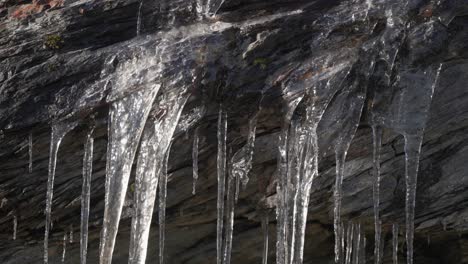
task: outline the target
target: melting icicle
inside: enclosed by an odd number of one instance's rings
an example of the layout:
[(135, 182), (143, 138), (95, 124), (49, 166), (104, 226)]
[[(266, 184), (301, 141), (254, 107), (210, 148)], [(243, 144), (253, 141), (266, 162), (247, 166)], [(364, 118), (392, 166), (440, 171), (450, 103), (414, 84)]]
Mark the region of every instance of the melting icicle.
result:
[(15, 214), (13, 217), (13, 240), (16, 240), (17, 234), (17, 217)]
[(268, 264), (268, 260), (269, 244), (269, 218), (268, 213), (264, 213), (266, 214), (262, 217), (262, 222), (263, 242), (263, 247), (262, 264)]
[(140, 0), (138, 11), (137, 18), (137, 26), (136, 35), (139, 36), (141, 31), (141, 16), (142, 12), (143, 0)]
[(81, 209), (80, 242), (80, 264), (86, 264), (87, 260), (88, 233), (88, 228), (90, 208), (90, 197), (91, 187), (92, 173), (93, 153), (94, 139), (92, 135), (94, 128), (91, 128), (87, 135), (86, 142), (84, 146), (83, 168), (82, 170), (83, 178), (81, 198)]
[(47, 186), (46, 207), (45, 213), (46, 215), (45, 229), (44, 246), (44, 263), (47, 264), (48, 262), (48, 239), (51, 226), (51, 212), (53, 197), (53, 191), (55, 175), (57, 156), (60, 144), (64, 136), (78, 124), (73, 122), (72, 123), (64, 122), (63, 123), (59, 123), (52, 126), (50, 146), (48, 178)]
[(381, 246), (380, 244), (381, 240), (381, 223), (379, 215), (380, 209), (380, 183), (381, 179), (380, 172), (380, 152), (382, 140), (382, 129), (378, 126), (372, 126), (373, 136), (373, 172), (374, 176), (373, 183), (373, 196), (374, 216), (375, 238), (374, 257), (375, 255), (375, 264), (381, 264), (381, 256), (380, 252)]
[(67, 238), (67, 234), (65, 231), (64, 234), (62, 244), (62, 255), (61, 262), (64, 263), (65, 263), (66, 251)]
[(28, 142), (28, 152), (29, 160), (28, 169), (29, 173), (32, 173), (33, 167), (33, 136), (32, 132), (29, 133)]
[(196, 186), (199, 175), (198, 174), (198, 165), (199, 145), (199, 130), (198, 126), (195, 130), (195, 133), (193, 141), (192, 156), (193, 179), (193, 187), (192, 194), (195, 195), (196, 193)]
[(392, 246), (393, 250), (392, 253), (393, 264), (398, 264), (398, 232), (399, 227), (398, 224), (394, 223), (392, 226), (392, 236), (393, 234), (392, 242)]
[(218, 140), (217, 163), (217, 179), (218, 183), (217, 190), (217, 263), (221, 264), (223, 260), (223, 239), (223, 229), (224, 207), (225, 186), (226, 176), (226, 149), (227, 119), (227, 115), (221, 104), (220, 107), (218, 116), (217, 135)]

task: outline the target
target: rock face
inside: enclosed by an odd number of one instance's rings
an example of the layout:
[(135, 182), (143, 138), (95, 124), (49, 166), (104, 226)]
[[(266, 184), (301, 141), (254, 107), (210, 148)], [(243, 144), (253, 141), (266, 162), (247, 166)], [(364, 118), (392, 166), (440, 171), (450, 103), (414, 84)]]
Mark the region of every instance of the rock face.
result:
[[(99, 234), (102, 226), (108, 137), (107, 120), (110, 104), (154, 84), (161, 87), (150, 115), (157, 118), (169, 110), (161, 107), (167, 95), (186, 88), (190, 95), (175, 132), (169, 158), (166, 263), (216, 263), (216, 128), (218, 108), (221, 103), (228, 115), (227, 149), (229, 159), (247, 143), (249, 122), (259, 109), (253, 165), (246, 188), (241, 191), (235, 214), (232, 263), (261, 263), (263, 238), (260, 226), (261, 214), (270, 214), (270, 263), (274, 263), (276, 234), (275, 208), (276, 198), (278, 142), (285, 105), (300, 97), (322, 100), (323, 96), (310, 94), (310, 87), (319, 87), (323, 78), (330, 100), (318, 125), (319, 171), (312, 185), (304, 254), (304, 263), (333, 263), (333, 191), (335, 180), (335, 148), (341, 141), (348, 121), (355, 118), (359, 125), (346, 159), (343, 187), (342, 220), (360, 222), (367, 237), (367, 260), (373, 262), (372, 137), (371, 126), (379, 125), (384, 129), (381, 153), (381, 176), (380, 201), (384, 246), (384, 263), (391, 263), (391, 229), (393, 222), (401, 225), (399, 261), (405, 261), (404, 231), (405, 217), (405, 135), (424, 133), (417, 185), (415, 220), (415, 263), (468, 263), (468, 40), (468, 3), (464, 0), (427, 1), (423, 0), (332, 1), (328, 0), (232, 0), (203, 2), (194, 0), (112, 0), (21, 1), (1, 0), (0, 5), (0, 209), (0, 263), (41, 263), (51, 126), (66, 120), (79, 121), (79, 125), (65, 137), (59, 149), (52, 212), (49, 258), (51, 263), (60, 262), (63, 233), (74, 229), (74, 242), (67, 245), (66, 263), (79, 263), (79, 237), (83, 150), (89, 123), (96, 123), (92, 186), (88, 263), (98, 263)], [(134, 190), (132, 173), (120, 224), (113, 263), (127, 263)], [(192, 195), (192, 145), (195, 128), (199, 134), (199, 176), (196, 195)], [(157, 262), (157, 217), (153, 217), (147, 262)], [(293, 118), (299, 120), (306, 114), (307, 98), (298, 105)], [(32, 133), (32, 169), (29, 173), (29, 138)], [(362, 114), (350, 111), (358, 103), (364, 103)], [(14, 216), (18, 222), (16, 240), (12, 240)]]

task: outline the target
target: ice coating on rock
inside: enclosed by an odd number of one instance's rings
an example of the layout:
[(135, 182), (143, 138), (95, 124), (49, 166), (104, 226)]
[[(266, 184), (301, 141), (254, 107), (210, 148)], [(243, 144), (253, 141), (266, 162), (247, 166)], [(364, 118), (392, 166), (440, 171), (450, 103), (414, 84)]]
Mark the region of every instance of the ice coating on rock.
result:
[(89, 215), (90, 213), (90, 203), (91, 187), (92, 177), (93, 159), (94, 143), (93, 132), (94, 128), (93, 127), (87, 132), (86, 142), (84, 146), (83, 167), (82, 171), (83, 177), (81, 197), (81, 212), (80, 235), (80, 264), (86, 264), (87, 260), (88, 238)]
[(51, 227), (51, 212), (52, 206), (55, 175), (57, 156), (60, 144), (62, 140), (68, 132), (72, 130), (77, 124), (76, 122), (63, 121), (57, 123), (52, 126), (50, 145), (49, 159), (48, 176), (47, 186), (46, 203), (45, 216), (46, 214), (45, 227), (44, 246), (43, 259), (45, 264), (49, 263), (48, 262), (48, 242), (49, 234)]
[(195, 195), (196, 193), (196, 187), (199, 175), (198, 172), (198, 165), (199, 145), (199, 130), (198, 126), (195, 130), (192, 149), (192, 171), (193, 181), (192, 194)]
[(222, 105), (220, 105), (218, 116), (217, 138), (218, 140), (217, 163), (217, 179), (218, 183), (217, 190), (217, 263), (222, 264), (224, 257), (223, 251), (223, 247), (224, 211), (225, 188), (226, 176), (226, 150), (227, 128), (227, 114), (224, 109)]
[(159, 90), (159, 84), (133, 93), (124, 98), (116, 101), (111, 104), (109, 114), (109, 120), (108, 141), (105, 203), (105, 207), (103, 225), (101, 236), (100, 253), (100, 264), (110, 264), (112, 260), (112, 256), (124, 201), (129, 179), (131, 168), (141, 135), (150, 110), (158, 90)]
[(392, 226), (392, 256), (393, 264), (398, 264), (398, 238), (399, 228), (398, 224), (394, 223)]

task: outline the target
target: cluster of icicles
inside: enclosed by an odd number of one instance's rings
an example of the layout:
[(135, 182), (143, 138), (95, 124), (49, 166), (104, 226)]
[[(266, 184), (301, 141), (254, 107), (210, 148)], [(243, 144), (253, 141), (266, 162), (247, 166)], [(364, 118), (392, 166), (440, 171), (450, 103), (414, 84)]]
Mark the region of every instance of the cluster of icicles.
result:
[[(156, 118), (149, 115), (159, 88), (150, 87), (111, 103), (109, 115), (109, 133), (104, 216), (100, 248), (100, 264), (111, 264), (112, 256), (133, 160), (137, 157), (135, 188), (134, 212), (131, 228), (129, 263), (145, 263), (150, 227), (157, 190), (159, 190), (159, 228), (160, 263), (164, 263), (165, 215), (167, 188), (167, 165), (172, 137), (189, 94), (183, 89), (170, 99), (163, 101), (161, 107), (166, 111), (163, 118)], [(305, 231), (312, 178), (317, 175), (317, 123), (330, 101), (309, 101), (306, 112), (310, 115), (303, 123), (292, 119), (293, 113), (302, 99), (291, 101), (286, 109), (279, 145), (277, 199), (277, 264), (301, 264), (303, 258)], [(217, 264), (231, 264), (231, 254), (234, 219), (234, 208), (242, 185), (246, 185), (252, 164), (258, 111), (249, 121), (249, 131), (246, 145), (228, 161), (226, 152), (228, 119), (226, 110), (221, 103), (219, 110), (217, 164), (218, 186), (217, 239)], [(336, 147), (335, 226), (336, 244), (335, 251), (337, 263), (366, 263), (366, 239), (359, 223), (349, 222), (346, 228), (340, 219), (341, 193), (346, 153), (357, 127), (357, 122), (350, 128), (351, 133), (340, 137), (342, 141)], [(405, 135), (407, 191), (407, 233), (408, 263), (412, 262), (412, 250), (415, 186), (422, 136)], [(86, 263), (93, 154), (93, 125), (90, 125), (84, 149), (83, 168), (83, 181), (81, 199), (81, 263)], [(77, 122), (60, 122), (52, 126), (46, 206), (46, 217), (44, 247), (44, 263), (48, 263), (48, 241), (51, 224), (51, 210), (57, 154), (62, 138), (76, 126)], [(375, 262), (381, 264), (381, 246), (379, 211), (379, 187), (380, 177), (379, 154), (382, 141), (382, 129), (373, 126), (374, 144), (374, 171), (375, 239)], [(196, 184), (198, 177), (198, 156), (199, 134), (196, 128), (193, 144), (193, 194), (196, 194)], [(264, 234), (264, 245), (263, 264), (268, 263), (268, 214), (262, 217), (262, 227)], [(398, 240), (398, 225), (393, 224), (393, 261), (397, 264)], [(65, 261), (66, 240), (73, 241), (73, 226), (68, 233), (64, 231), (62, 261)], [(32, 168), (32, 134), (29, 138), (30, 168)], [(14, 216), (14, 239), (16, 239), (17, 216)], [(362, 105), (357, 105), (358, 110), (362, 111)], [(325, 87), (330, 88), (330, 81)]]
[[(129, 263), (145, 263), (146, 259), (150, 229), (156, 197), (159, 190), (159, 264), (164, 263), (165, 215), (168, 176), (167, 165), (172, 139), (182, 111), (189, 97), (188, 87), (183, 88), (161, 101), (159, 107), (163, 115), (150, 114), (161, 85), (155, 85), (135, 92), (110, 104), (108, 132), (107, 166), (105, 190), (105, 207), (99, 253), (100, 264), (110, 264), (134, 159), (137, 158), (135, 183), (134, 208), (131, 229)], [(318, 174), (318, 144), (317, 127), (334, 94), (329, 90), (338, 89), (346, 75), (339, 78), (331, 77), (314, 87), (310, 87), (302, 96), (293, 100), (285, 100), (278, 150), (277, 220), (276, 264), (303, 264), (305, 232), (310, 194), (313, 180)], [(249, 120), (249, 131), (246, 145), (228, 160), (227, 149), (228, 113), (222, 102), (219, 107), (217, 134), (218, 143), (217, 160), (217, 264), (230, 264), (234, 222), (234, 211), (241, 187), (248, 183), (254, 152), (257, 116), (261, 109)], [(366, 263), (366, 238), (359, 222), (349, 222), (345, 225), (341, 219), (342, 186), (345, 170), (346, 155), (360, 120), (365, 98), (354, 86), (342, 94), (353, 94), (358, 99), (349, 108), (350, 118), (343, 123), (343, 128), (335, 147), (336, 161), (336, 179), (334, 193), (335, 262), (339, 264), (355, 264)], [(407, 264), (413, 264), (414, 209), (415, 205), (416, 184), (422, 140), (423, 128), (416, 133), (404, 133), (406, 161), (406, 228)], [(82, 264), (87, 261), (88, 226), (90, 210), (90, 196), (93, 160), (93, 124), (90, 124), (86, 140), (83, 162), (83, 179), (81, 199), (80, 254)], [(44, 263), (48, 263), (48, 242), (51, 225), (51, 214), (57, 153), (62, 140), (78, 123), (62, 121), (52, 125), (45, 216)], [(374, 259), (376, 264), (382, 262), (381, 221), (379, 216), (380, 150), (382, 142), (382, 126), (376, 122), (373, 126), (373, 142), (375, 241)], [(198, 176), (198, 161), (199, 131), (195, 129), (192, 154), (193, 166), (193, 194), (195, 195)], [(264, 235), (263, 264), (268, 264), (268, 229), (269, 219), (268, 214), (262, 214), (262, 228)], [(391, 71), (399, 47), (387, 47), (384, 42), (384, 52)], [(393, 223), (393, 264), (398, 263), (398, 225)], [(73, 226), (69, 232), (64, 232), (62, 262), (64, 262), (67, 242), (73, 242)], [(433, 75), (427, 96), (431, 99), (440, 71), (440, 67)], [(300, 102), (305, 104), (305, 117), (299, 121), (294, 116)], [(32, 133), (29, 137), (29, 170), (32, 171)], [(17, 218), (14, 214), (14, 230), (13, 239), (16, 239)], [(424, 106), (423, 115), (427, 115), (428, 104)], [(140, 18), (138, 18), (137, 34), (140, 30)]]

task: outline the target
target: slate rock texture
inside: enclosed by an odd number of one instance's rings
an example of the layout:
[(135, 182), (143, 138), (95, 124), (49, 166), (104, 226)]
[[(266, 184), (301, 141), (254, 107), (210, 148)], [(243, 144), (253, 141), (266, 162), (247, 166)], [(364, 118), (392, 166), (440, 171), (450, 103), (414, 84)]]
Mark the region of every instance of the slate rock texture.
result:
[[(68, 245), (66, 263), (79, 263), (79, 236), (83, 149), (87, 128), (92, 116), (96, 122), (94, 160), (91, 201), (89, 263), (97, 263), (99, 239), (103, 213), (107, 134), (107, 117), (109, 104), (151, 83), (163, 84), (158, 98), (183, 86), (189, 86), (191, 94), (174, 137), (169, 163), (169, 172), (166, 256), (167, 263), (216, 263), (216, 129), (218, 105), (223, 101), (228, 111), (228, 147), (231, 155), (246, 145), (249, 120), (260, 106), (253, 168), (247, 188), (241, 192), (236, 209), (232, 263), (257, 263), (261, 261), (263, 240), (259, 215), (265, 212), (270, 214), (270, 264), (275, 262), (275, 224), (276, 162), (283, 101), (291, 99), (283, 89), (288, 83), (297, 82), (293, 96), (304, 93), (314, 76), (323, 72), (341, 73), (340, 64), (351, 72), (341, 86), (346, 87), (354, 82), (364, 89), (365, 106), (346, 161), (342, 219), (361, 223), (366, 233), (368, 262), (372, 261), (373, 249), (372, 175), (372, 103), (379, 102), (383, 109), (391, 109), (403, 91), (413, 91), (404, 107), (430, 106), (420, 162), (416, 211), (415, 263), (468, 263), (468, 3), (464, 0), (427, 1), (423, 0), (398, 1), (406, 6), (406, 14), (391, 14), (390, 10), (399, 10), (393, 0), (368, 1), (320, 0), (226, 0), (216, 15), (207, 17), (198, 9), (196, 0), (104, 0), (22, 1), (1, 0), (0, 5), (0, 183), (0, 263), (41, 263), (46, 189), (51, 125), (62, 120), (79, 120), (81, 124), (65, 137), (59, 150), (52, 212), (53, 222), (49, 252), (51, 263), (60, 262), (63, 232), (74, 229), (74, 242)], [(313, 183), (306, 238), (305, 263), (333, 263), (333, 187), (335, 180), (335, 158), (333, 152), (342, 118), (355, 98), (337, 96), (344, 93), (342, 89), (334, 96), (319, 125), (319, 175)], [(403, 129), (420, 129), (423, 119), (413, 119), (404, 124), (396, 122), (394, 111), (380, 112), (385, 127), (381, 158), (382, 173), (381, 208), (385, 240), (384, 263), (391, 263), (391, 225), (400, 223), (400, 262), (404, 261), (405, 174)], [(130, 187), (116, 246), (113, 263), (126, 263), (132, 207), (132, 192)], [(430, 105), (421, 103), (422, 84), (429, 79), (410, 79), (410, 74), (416, 72), (427, 76), (441, 65), (441, 70)], [(194, 131), (198, 126), (200, 133), (200, 175), (196, 195), (192, 195), (192, 170), (191, 149)], [(154, 216), (147, 263), (157, 262), (157, 220)], [(33, 171), (28, 172), (28, 139), (31, 132), (33, 140)], [(382, 58), (396, 50), (394, 64), (388, 69), (388, 60)], [(12, 240), (14, 215), (18, 220), (17, 240)], [(140, 14), (140, 35), (136, 34)], [(330, 62), (336, 66), (329, 68), (323, 66)], [(385, 85), (386, 78), (396, 85)]]

